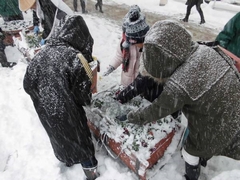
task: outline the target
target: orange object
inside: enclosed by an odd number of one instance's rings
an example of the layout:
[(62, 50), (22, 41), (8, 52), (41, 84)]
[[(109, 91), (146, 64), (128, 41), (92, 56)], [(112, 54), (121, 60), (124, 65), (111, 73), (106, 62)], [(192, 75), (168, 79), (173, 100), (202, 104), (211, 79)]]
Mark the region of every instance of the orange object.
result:
[(133, 154), (126, 154), (121, 148), (121, 143), (116, 142), (105, 134), (100, 134), (100, 132), (98, 128), (89, 120), (88, 121), (88, 125), (90, 129), (93, 133), (96, 138), (99, 139), (104, 139), (105, 144), (111, 151), (113, 153), (120, 158), (123, 163), (136, 174), (138, 175), (139, 179), (144, 180), (146, 180), (146, 171), (154, 166), (157, 162), (164, 154), (165, 151), (170, 144), (175, 133), (174, 129), (171, 133), (170, 133), (164, 138), (159, 141), (155, 146), (155, 147), (151, 149), (151, 153), (150, 158), (146, 161), (148, 161), (148, 165), (141, 163), (141, 161)]
[(92, 68), (93, 76), (91, 88), (91, 92), (94, 93), (92, 94), (97, 93), (97, 65), (96, 68), (95, 66), (93, 70)]
[(234, 59), (232, 60), (236, 63), (234, 64), (235, 66), (238, 70), (239, 73), (240, 71), (240, 58), (235, 55), (226, 49), (220, 46), (218, 46), (222, 51), (232, 59)]

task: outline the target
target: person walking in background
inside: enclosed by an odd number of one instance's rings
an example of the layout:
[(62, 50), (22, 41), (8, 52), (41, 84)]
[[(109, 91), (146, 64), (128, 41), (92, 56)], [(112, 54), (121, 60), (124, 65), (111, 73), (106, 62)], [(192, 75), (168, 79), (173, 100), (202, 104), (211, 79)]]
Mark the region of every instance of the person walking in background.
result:
[(209, 159), (214, 156), (225, 156), (240, 161), (240, 80), (239, 73), (234, 62), (218, 47), (213, 48), (193, 42), (191, 34), (178, 22), (171, 20), (157, 21), (150, 29), (145, 38), (141, 65), (144, 65), (139, 69), (144, 69), (148, 74), (146, 75), (156, 81), (160, 81), (164, 83), (163, 90), (159, 97), (148, 106), (129, 112), (127, 116), (128, 122), (140, 125), (144, 125), (145, 123), (152, 122), (171, 114), (181, 109), (188, 121), (188, 127), (189, 133), (182, 149), (182, 155), (185, 162), (185, 176), (186, 180), (199, 180), (201, 165), (206, 166)]
[(240, 12), (239, 12), (229, 20), (226, 24), (221, 32), (217, 35), (216, 40), (219, 44), (222, 47), (226, 49), (235, 55), (240, 58)]
[(3, 67), (12, 67), (17, 64), (14, 62), (8, 62), (7, 59), (5, 52), (5, 47), (6, 47), (4, 43), (4, 39), (5, 37), (3, 32), (1, 28), (0, 29), (0, 63), (2, 66)]
[(119, 44), (117, 47), (117, 51), (115, 56), (110, 63), (108, 69), (102, 76), (106, 76), (113, 72), (113, 71), (121, 65), (122, 65), (121, 84), (125, 87), (132, 83), (135, 78), (137, 77), (139, 70), (139, 61), (141, 54), (143, 44), (144, 40), (146, 34), (149, 29), (149, 25), (147, 24), (145, 20), (145, 16), (141, 13), (139, 7), (137, 6), (132, 6), (130, 10), (124, 18), (123, 27), (123, 31), (124, 35)]
[[(84, 13), (88, 13), (86, 10), (86, 4), (85, 0), (80, 0), (80, 2), (82, 10), (83, 15)], [(76, 12), (78, 12), (77, 8), (78, 10), (77, 6), (78, 7), (77, 1), (79, 0), (73, 0), (73, 4), (74, 10)]]
[(23, 15), (19, 8), (18, 1), (19, 0), (0, 0), (0, 14), (5, 22), (9, 21), (18, 20), (24, 20)]
[(203, 12), (201, 8), (201, 4), (203, 3), (203, 0), (187, 0), (186, 4), (187, 6), (187, 8), (185, 18), (181, 19), (183, 20), (181, 21), (188, 22), (192, 7), (195, 5), (197, 10), (199, 14), (201, 19), (200, 24), (204, 24), (205, 22), (204, 16)]
[(99, 12), (103, 13), (102, 8), (102, 4), (103, 6), (102, 0), (97, 0), (97, 3), (95, 4), (95, 8), (97, 11), (99, 7)]
[(57, 32), (51, 36), (47, 44), (37, 53), (29, 64), (27, 68), (23, 83), (24, 89), (30, 96), (33, 102), (35, 109), (38, 114), (39, 118), (49, 137), (55, 155), (57, 159), (69, 167), (75, 164), (81, 163), (88, 180), (94, 180), (99, 176), (97, 169), (98, 162), (95, 156), (95, 151), (94, 146), (89, 128), (87, 124), (87, 118), (83, 106), (88, 106), (91, 102), (91, 76), (86, 72), (84, 67), (77, 55), (81, 53), (85, 58), (89, 62), (93, 61), (92, 55), (93, 39), (85, 22), (81, 16), (75, 15), (62, 19), (59, 27), (56, 27)]
[[(36, 12), (37, 17), (40, 19), (40, 22), (43, 28), (42, 37), (42, 44), (45, 44), (45, 41), (50, 37), (54, 30), (54, 28), (62, 18), (63, 18), (67, 15), (72, 15), (73, 13), (71, 9), (61, 0), (19, 0), (19, 6), (20, 10), (24, 12), (30, 9), (31, 9)], [(33, 15), (33, 20), (34, 18), (34, 13)]]

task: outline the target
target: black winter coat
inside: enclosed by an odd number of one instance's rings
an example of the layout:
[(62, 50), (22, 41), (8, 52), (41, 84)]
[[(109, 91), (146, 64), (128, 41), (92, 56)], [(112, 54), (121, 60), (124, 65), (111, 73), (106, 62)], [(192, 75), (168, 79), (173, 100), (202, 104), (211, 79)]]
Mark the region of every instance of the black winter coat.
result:
[(187, 0), (186, 5), (191, 6), (197, 5), (201, 5), (203, 2), (203, 0)]
[(43, 12), (44, 18), (45, 19), (41, 19), (41, 23), (44, 29), (43, 34), (42, 32), (42, 37), (43, 39), (47, 38), (50, 33), (53, 26), (54, 18), (55, 20), (55, 15), (57, 8), (51, 1), (52, 0), (39, 0), (40, 5)]
[(41, 51), (33, 58), (28, 67), (24, 79), (24, 90), (30, 95), (42, 124), (44, 127), (50, 139), (56, 157), (61, 161), (68, 164), (72, 164), (79, 163), (93, 156), (94, 156), (94, 147), (91, 139), (91, 135), (87, 123), (85, 112), (82, 106), (90, 104), (91, 98), (90, 88), (91, 86), (91, 82), (78, 58), (76, 57), (77, 53), (82, 52), (88, 61), (92, 61), (91, 55), (92, 51), (93, 41), (86, 24), (81, 16), (72, 16), (66, 20), (66, 22), (56, 34), (56, 38), (52, 37)]

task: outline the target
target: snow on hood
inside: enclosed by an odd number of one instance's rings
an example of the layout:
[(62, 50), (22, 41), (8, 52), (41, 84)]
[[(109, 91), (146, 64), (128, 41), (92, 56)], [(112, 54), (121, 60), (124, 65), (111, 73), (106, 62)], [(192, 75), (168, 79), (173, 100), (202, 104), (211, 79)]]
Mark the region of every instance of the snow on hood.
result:
[(176, 69), (180, 65), (188, 58), (191, 52), (191, 45), (192, 37), (190, 33), (180, 24), (175, 21), (166, 20), (162, 21), (157, 21), (151, 28), (147, 34), (145, 38), (143, 52), (141, 57), (146, 71), (154, 77), (159, 78), (166, 78), (170, 76)]
[(94, 41), (84, 20), (80, 15), (75, 15), (71, 16), (67, 16), (63, 19), (62, 19), (60, 23), (55, 29), (55, 31), (50, 41), (51, 44), (58, 43), (55, 41), (59, 41), (62, 43), (66, 43), (73, 47), (75, 49), (79, 50), (89, 62), (93, 61), (92, 56), (92, 49)]

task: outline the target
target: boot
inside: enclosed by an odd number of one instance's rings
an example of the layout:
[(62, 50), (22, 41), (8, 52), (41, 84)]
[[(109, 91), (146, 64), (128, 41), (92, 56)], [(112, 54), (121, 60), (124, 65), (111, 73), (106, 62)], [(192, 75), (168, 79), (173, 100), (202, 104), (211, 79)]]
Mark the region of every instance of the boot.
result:
[(97, 172), (97, 166), (94, 167), (90, 168), (84, 168), (83, 166), (83, 170), (87, 178), (86, 180), (94, 180), (101, 175)]
[(205, 22), (205, 20), (203, 19), (201, 19), (200, 24), (204, 24)]
[(100, 12), (103, 13), (102, 8), (100, 5)]
[(188, 18), (186, 17), (180, 20), (184, 21), (182, 22), (188, 22)]
[(186, 162), (185, 163), (185, 174), (186, 172), (185, 176), (186, 180), (198, 180), (200, 173), (200, 168), (201, 170), (200, 162), (198, 165), (194, 166), (191, 165)]
[(14, 62), (9, 62), (8, 65), (8, 67), (12, 67), (16, 65), (18, 63)]
[(98, 7), (96, 3), (95, 5), (95, 9), (98, 10)]
[(202, 11), (200, 7), (199, 9), (200, 18), (201, 18), (200, 24), (204, 24), (205, 22), (204, 16)]

